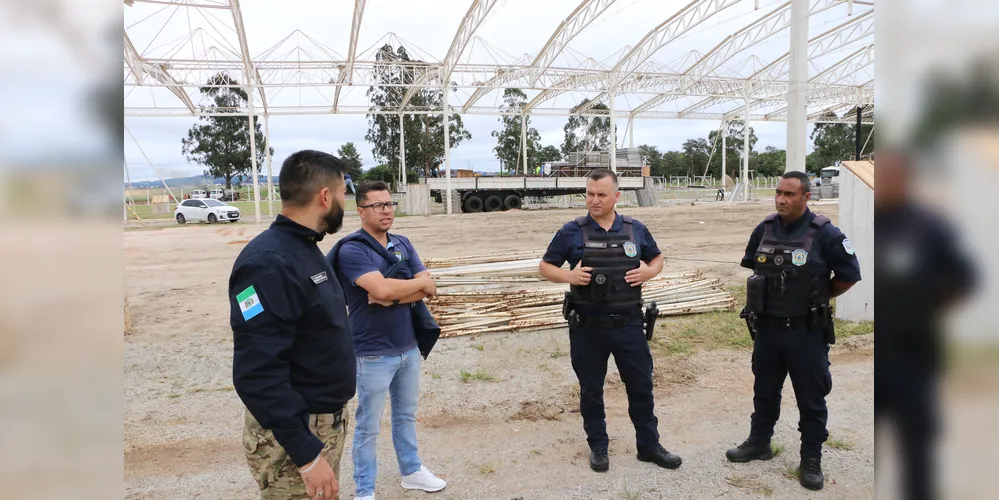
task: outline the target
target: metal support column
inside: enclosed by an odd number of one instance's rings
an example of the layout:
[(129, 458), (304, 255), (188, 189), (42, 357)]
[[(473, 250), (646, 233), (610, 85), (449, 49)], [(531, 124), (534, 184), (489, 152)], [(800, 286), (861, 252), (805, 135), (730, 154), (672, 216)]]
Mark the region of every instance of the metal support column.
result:
[(450, 111), (448, 102), (450, 101), (448, 97), (450, 90), (449, 85), (445, 82), (443, 89), (443, 123), (444, 145), (445, 163), (446, 185), (446, 206), (447, 214), (452, 214), (452, 190), (450, 159), (450, 140), (449, 136), (450, 128), (449, 117)]
[(629, 139), (629, 148), (634, 148), (634, 125), (635, 117), (632, 115), (629, 120), (629, 129), (628, 133)]
[(723, 122), (722, 128), (721, 147), (722, 145), (721, 156), (721, 183), (723, 190), (726, 186), (726, 164), (727, 156), (726, 152), (727, 148), (726, 142), (727, 138), (727, 122)]
[(743, 190), (743, 201), (749, 201), (749, 178), (748, 174), (749, 168), (749, 150), (750, 146), (749, 115), (749, 99), (748, 82), (747, 84), (744, 114), (744, 126), (743, 133), (744, 137), (743, 154), (742, 178)]
[(256, 150), (255, 136), (253, 98), (253, 88), (251, 84), (247, 90), (248, 101), (247, 102), (250, 145), (252, 173), (254, 200), (255, 221), (258, 225), (261, 221), (260, 204), (260, 196)]
[(787, 114), (787, 151), (785, 171), (805, 171), (805, 162), (807, 118), (808, 58), (809, 4), (808, 0), (791, 0), (791, 14), (789, 64), (789, 82)]
[(401, 183), (404, 187), (408, 185), (405, 152), (405, 141), (404, 118), (404, 114), (400, 113), (399, 117), (400, 129), (400, 142), (399, 165)]
[(269, 134), (269, 122), (268, 115), (265, 111), (264, 117), (265, 139), (265, 147), (267, 179), (268, 195), (268, 213), (269, 217), (274, 217), (274, 203), (273, 199), (275, 194), (273, 186), (272, 161)]
[(615, 108), (615, 95), (613, 91), (608, 93), (610, 113), (610, 135), (611, 133), (610, 142), (610, 161), (611, 171), (615, 173), (617, 172), (616, 152), (616, 138), (617, 140), (616, 131)]
[(859, 105), (856, 109), (857, 116), (856, 117), (855, 146), (855, 160), (858, 161), (861, 159), (862, 151), (862, 107)]
[(526, 115), (522, 113), (521, 118), (521, 151), (523, 170), (523, 172), (526, 176), (528, 167), (527, 150), (527, 142), (526, 119)]

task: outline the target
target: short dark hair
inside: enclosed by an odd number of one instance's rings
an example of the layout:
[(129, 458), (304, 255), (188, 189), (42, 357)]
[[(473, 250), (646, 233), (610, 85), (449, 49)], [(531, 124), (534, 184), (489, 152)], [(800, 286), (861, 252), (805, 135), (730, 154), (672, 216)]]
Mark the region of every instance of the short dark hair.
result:
[(595, 169), (588, 174), (586, 178), (591, 180), (598, 181), (608, 177), (610, 177), (615, 187), (619, 186), (618, 185), (618, 177), (615, 173), (610, 170), (606, 169)]
[(378, 180), (379, 181), (366, 181), (357, 186), (355, 197), (356, 204), (359, 205), (366, 200), (368, 193), (374, 191), (390, 191), (389, 185), (386, 182)]
[(280, 196), (283, 204), (302, 206), (308, 205), (317, 192), (323, 187), (333, 186), (338, 182), (343, 182), (344, 164), (340, 159), (328, 153), (312, 150), (303, 150), (292, 154), (283, 162), (279, 176)]
[(811, 192), (810, 191), (811, 180), (806, 173), (798, 171), (788, 171), (783, 174), (780, 178), (787, 179), (796, 179), (800, 181), (802, 188), (802, 194)]

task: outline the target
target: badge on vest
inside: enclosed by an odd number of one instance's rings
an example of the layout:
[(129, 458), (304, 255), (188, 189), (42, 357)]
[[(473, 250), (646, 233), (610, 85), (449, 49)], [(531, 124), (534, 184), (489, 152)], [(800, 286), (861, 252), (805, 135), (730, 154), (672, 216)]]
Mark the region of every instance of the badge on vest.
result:
[(767, 262), (767, 257), (766, 255), (761, 253), (761, 254), (757, 256), (757, 262), (762, 264)]
[(634, 242), (625, 242), (623, 246), (626, 256), (631, 257), (635, 257), (638, 255), (637, 248)]
[(802, 266), (806, 264), (807, 260), (807, 256), (808, 252), (802, 249), (798, 249), (793, 251), (792, 256), (792, 264), (796, 266)]
[(317, 285), (322, 283), (328, 280), (328, 277), (325, 271), (324, 271), (310, 277), (313, 282)]
[(400, 261), (404, 260), (404, 256), (402, 252), (397, 251), (395, 252), (394, 253), (396, 258)]
[(775, 256), (773, 261), (775, 265), (779, 266), (783, 264), (784, 260), (783, 256), (779, 255), (778, 255), (776, 256)]

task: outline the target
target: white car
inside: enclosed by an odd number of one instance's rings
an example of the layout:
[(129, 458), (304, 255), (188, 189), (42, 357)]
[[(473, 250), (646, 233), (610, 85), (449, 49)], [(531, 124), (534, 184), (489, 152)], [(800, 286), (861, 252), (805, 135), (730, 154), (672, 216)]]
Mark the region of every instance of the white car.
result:
[(214, 199), (188, 199), (179, 204), (175, 210), (175, 219), (179, 224), (183, 224), (189, 221), (203, 221), (211, 223), (224, 222), (236, 222), (240, 220), (241, 214), (238, 208), (233, 207)]

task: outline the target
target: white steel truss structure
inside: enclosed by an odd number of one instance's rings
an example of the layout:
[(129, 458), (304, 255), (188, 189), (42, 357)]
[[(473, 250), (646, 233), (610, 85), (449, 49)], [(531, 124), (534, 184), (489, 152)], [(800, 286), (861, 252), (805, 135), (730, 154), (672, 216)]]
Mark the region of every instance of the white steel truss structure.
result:
[[(257, 51), (249, 44), (240, 0), (125, 0), (124, 57), (125, 117), (187, 117), (211, 114), (303, 115), (326, 114), (442, 114), (445, 105), (413, 105), (412, 96), (423, 87), (446, 88), (444, 102), (451, 113), (535, 116), (601, 115), (619, 119), (661, 119), (742, 120), (747, 114), (750, 121), (786, 121), (789, 59), (786, 42), (777, 59), (753, 51), (786, 35), (791, 23), (790, 0), (692, 0), (608, 60), (580, 59), (569, 43), (606, 17), (640, 5), (612, 0), (582, 0), (552, 29), (550, 37), (538, 50), (515, 59), (475, 34), (507, 1), (471, 0), (447, 51), (439, 60), (391, 32), (363, 52), (358, 44), (366, 12), (379, 8), (379, 1), (354, 0), (349, 36), (337, 41), (345, 50), (344, 56), (315, 36), (296, 29), (268, 49)], [(858, 107), (865, 122), (872, 123), (874, 87), (874, 2), (859, 0), (808, 0), (811, 29), (808, 46), (808, 82), (806, 95), (808, 120), (854, 122)], [(253, 98), (240, 109), (209, 109), (199, 89), (218, 71), (234, 75)], [(355, 97), (373, 85), (404, 87), (405, 97), (399, 106), (375, 108)], [(506, 109), (486, 98), (511, 87), (524, 90), (530, 102), (522, 109)], [(715, 39), (714, 44), (685, 52), (671, 63), (659, 62), (672, 46), (694, 35)], [(375, 53), (383, 44), (404, 45), (415, 61), (376, 60)], [(394, 83), (380, 83), (378, 69), (387, 65), (413, 76)], [(746, 19), (742, 26), (722, 32), (711, 27), (728, 19)], [(577, 104), (583, 95), (590, 100), (583, 106)]]

